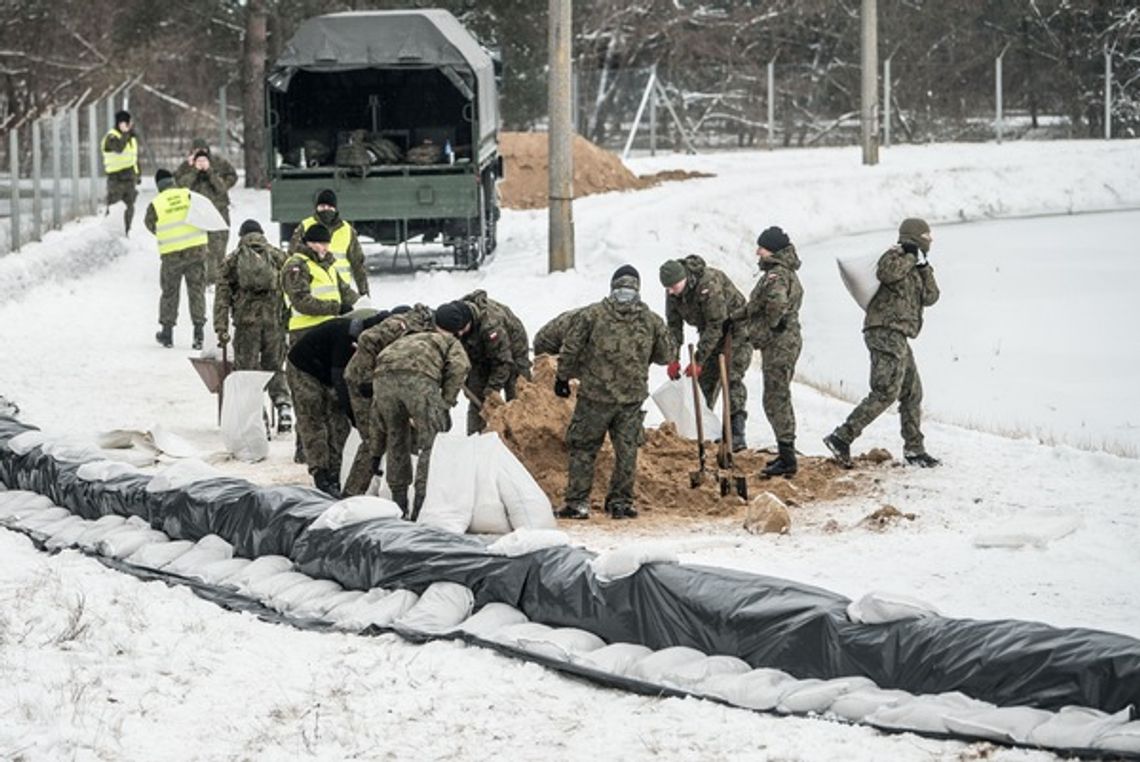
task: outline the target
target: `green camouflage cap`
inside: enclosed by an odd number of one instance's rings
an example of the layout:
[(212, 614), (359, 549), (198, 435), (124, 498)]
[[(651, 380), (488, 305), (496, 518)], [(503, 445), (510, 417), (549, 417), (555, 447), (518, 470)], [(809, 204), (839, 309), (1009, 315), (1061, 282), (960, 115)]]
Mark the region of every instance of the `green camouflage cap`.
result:
[(668, 288), (687, 278), (687, 272), (685, 267), (681, 261), (674, 259), (669, 259), (661, 265), (659, 275), (662, 286)]
[(928, 250), (932, 239), (930, 227), (926, 221), (920, 218), (907, 218), (900, 224), (899, 231), (899, 243), (911, 243), (921, 248), (924, 252)]

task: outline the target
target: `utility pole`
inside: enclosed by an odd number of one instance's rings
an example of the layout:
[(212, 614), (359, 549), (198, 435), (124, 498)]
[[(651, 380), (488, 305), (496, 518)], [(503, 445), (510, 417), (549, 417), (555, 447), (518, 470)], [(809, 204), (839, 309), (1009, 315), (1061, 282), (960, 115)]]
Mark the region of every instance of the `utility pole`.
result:
[(878, 68), (877, 43), (877, 0), (862, 0), (862, 24), (861, 45), (862, 49), (861, 76), (862, 83), (861, 94), (862, 160), (863, 165), (876, 165), (878, 161), (878, 140), (876, 119), (878, 98), (877, 78)]
[(562, 271), (574, 268), (574, 236), (572, 210), (573, 182), (571, 103), (571, 48), (572, 0), (549, 0), (549, 91), (548, 100), (549, 122), (549, 272)]

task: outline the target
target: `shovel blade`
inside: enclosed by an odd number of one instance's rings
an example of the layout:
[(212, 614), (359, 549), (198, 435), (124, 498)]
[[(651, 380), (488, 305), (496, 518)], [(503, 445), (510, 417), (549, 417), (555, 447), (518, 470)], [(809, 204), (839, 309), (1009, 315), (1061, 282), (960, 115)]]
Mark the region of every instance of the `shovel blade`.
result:
[(744, 476), (734, 476), (733, 480), (736, 493), (744, 500), (748, 500), (748, 495), (747, 478)]

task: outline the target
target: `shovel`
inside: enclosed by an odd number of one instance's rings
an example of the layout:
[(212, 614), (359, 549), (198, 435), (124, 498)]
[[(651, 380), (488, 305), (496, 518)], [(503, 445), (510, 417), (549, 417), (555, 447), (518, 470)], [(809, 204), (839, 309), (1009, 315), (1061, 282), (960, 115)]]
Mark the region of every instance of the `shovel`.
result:
[[(697, 488), (703, 483), (706, 472), (706, 458), (702, 403), (695, 374), (691, 379), (698, 444), (699, 469), (689, 474), (691, 488)], [(688, 349), (690, 366), (694, 361), (694, 348), (690, 342)]]
[(221, 377), (218, 387), (218, 425), (220, 426), (222, 418), (222, 414), (224, 398), (224, 382), (229, 373), (228, 348), (228, 343), (223, 343), (221, 348), (222, 350), (222, 366)]
[[(722, 403), (722, 432), (720, 446), (718, 452), (718, 467), (731, 472), (734, 468), (731, 440), (731, 428), (729, 390), (727, 371), (728, 364), (725, 355), (731, 351), (730, 339), (726, 337), (725, 352), (718, 356), (718, 364), (720, 376)], [(720, 473), (719, 478), (720, 495), (724, 497), (734, 490), (742, 499), (748, 500), (747, 478), (742, 475)]]

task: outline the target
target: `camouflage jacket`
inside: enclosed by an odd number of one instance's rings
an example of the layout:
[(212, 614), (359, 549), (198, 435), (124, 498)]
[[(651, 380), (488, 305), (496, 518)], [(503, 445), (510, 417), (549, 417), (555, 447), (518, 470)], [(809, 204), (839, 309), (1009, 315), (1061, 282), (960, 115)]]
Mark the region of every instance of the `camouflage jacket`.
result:
[(363, 331), (358, 338), (356, 350), (345, 369), (345, 379), (351, 385), (358, 386), (371, 383), (375, 372), (376, 360), (383, 349), (404, 335), (432, 330), (434, 326), (434, 317), (431, 309), (423, 304), (417, 304), (410, 311), (400, 314), (392, 315), (376, 325)]
[(794, 246), (790, 245), (761, 260), (760, 278), (750, 294), (747, 310), (751, 340), (754, 348), (761, 349), (768, 345), (775, 336), (786, 335), (798, 337), (800, 333), (799, 312), (803, 297), (803, 288), (796, 273), (801, 263)]
[[(327, 226), (332, 234), (338, 231), (342, 226), (347, 225), (350, 232), (350, 242), (345, 256), (349, 263), (353, 279), (358, 292), (363, 296), (369, 295), (369, 286), (364, 253), (357, 234), (351, 223), (340, 218), (338, 213), (331, 226)], [(305, 230), (303, 224), (299, 224), (294, 227), (287, 250), (291, 253), (301, 247)]]
[(647, 377), (650, 363), (666, 365), (677, 353), (664, 321), (641, 300), (621, 304), (610, 296), (601, 301), (583, 308), (565, 336), (558, 362), (557, 377), (564, 380), (579, 378), (578, 396), (599, 402), (622, 404), (640, 404), (648, 395)]
[(535, 355), (543, 354), (556, 355), (560, 353), (565, 336), (575, 318), (584, 308), (575, 308), (561, 313), (542, 327), (536, 334), (534, 340), (534, 351)]
[(220, 269), (214, 300), (214, 325), (216, 330), (227, 327), (232, 312), (234, 325), (277, 324), (284, 328), (288, 314), (284, 306), (278, 282), (278, 275), (286, 259), (285, 252), (269, 244), (262, 233), (250, 233), (241, 238), (237, 248), (223, 259)]
[(922, 326), (924, 308), (931, 306), (939, 300), (940, 292), (935, 280), (932, 266), (918, 267), (916, 256), (905, 251), (899, 244), (887, 250), (879, 259), (877, 273), (880, 286), (868, 305), (863, 327), (864, 331), (873, 328), (885, 328), (897, 331), (910, 338), (917, 338)]
[(449, 334), (433, 330), (402, 336), (381, 351), (376, 361), (375, 383), (384, 383), (386, 374), (411, 373), (422, 375), (440, 383), (442, 400), (450, 407), (455, 405), (470, 368), (469, 360), (458, 339)]
[(238, 176), (231, 164), (221, 156), (210, 156), (210, 169), (203, 172), (198, 170), (187, 161), (183, 161), (174, 174), (176, 184), (206, 196), (223, 215), (227, 217), (230, 204), (228, 192), (237, 182)]
[(339, 315), (341, 304), (354, 305), (360, 296), (341, 278), (337, 279), (341, 299), (340, 303), (316, 299), (311, 292), (311, 278), (305, 258), (317, 262), (326, 268), (331, 268), (335, 259), (329, 254), (322, 260), (315, 251), (306, 245), (302, 245), (297, 251), (288, 256), (281, 272), (281, 288), (293, 308), (302, 314), (311, 315)]
[(726, 327), (730, 326), (735, 338), (743, 338), (747, 333), (744, 321), (746, 303), (742, 293), (722, 271), (707, 266), (702, 258), (696, 255), (690, 255), (681, 260), (688, 272), (685, 289), (680, 295), (666, 295), (666, 319), (674, 346), (679, 349), (683, 340), (683, 325), (687, 323), (696, 327), (699, 334), (699, 341), (695, 354), (697, 364), (706, 366), (720, 349)]
[(471, 310), (473, 317), (471, 330), (461, 339), (474, 368), (479, 369), (486, 379), (487, 391), (503, 389), (513, 371), (529, 379), (531, 375), (531, 366), (528, 337), (524, 326), (514, 313), (506, 306), (488, 298), (485, 291), (478, 290), (462, 298)]

